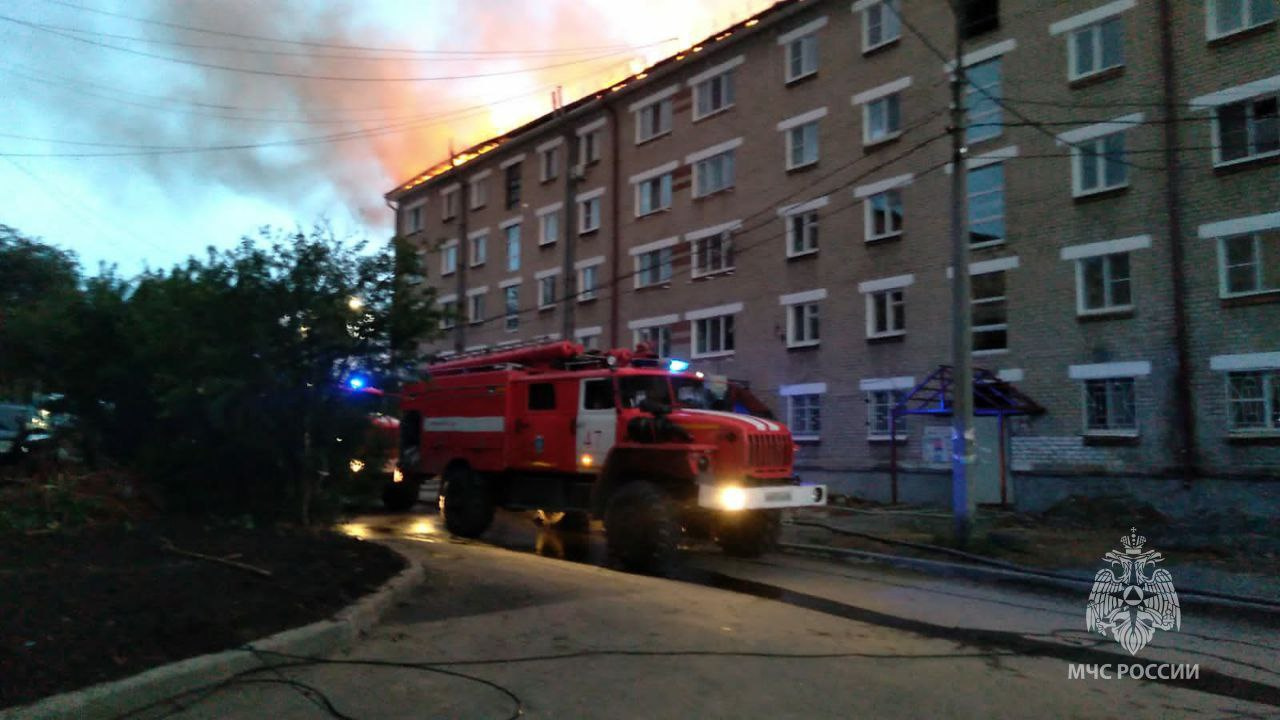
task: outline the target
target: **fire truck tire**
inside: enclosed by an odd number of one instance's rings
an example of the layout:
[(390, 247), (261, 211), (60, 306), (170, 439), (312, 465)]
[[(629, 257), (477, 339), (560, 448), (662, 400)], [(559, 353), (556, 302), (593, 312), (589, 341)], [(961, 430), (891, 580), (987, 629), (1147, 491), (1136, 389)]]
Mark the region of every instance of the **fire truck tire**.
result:
[(775, 549), (781, 528), (779, 511), (746, 511), (737, 513), (723, 514), (718, 525), (717, 541), (726, 555), (738, 557), (757, 557)]
[(392, 512), (403, 512), (407, 511), (417, 504), (421, 487), (421, 482), (406, 480), (400, 483), (389, 482), (384, 485), (382, 496), (382, 501), (385, 508)]
[(443, 500), (441, 510), (446, 528), (450, 533), (461, 537), (472, 538), (478, 537), (486, 531), (492, 522), (495, 510), (489, 491), (488, 485), (483, 476), (473, 471), (465, 465), (454, 465), (444, 471), (442, 492)]
[(676, 509), (666, 494), (655, 484), (644, 481), (633, 481), (619, 488), (609, 499), (604, 518), (607, 544), (610, 553), (625, 569), (661, 575), (672, 571), (676, 560), (680, 530)]

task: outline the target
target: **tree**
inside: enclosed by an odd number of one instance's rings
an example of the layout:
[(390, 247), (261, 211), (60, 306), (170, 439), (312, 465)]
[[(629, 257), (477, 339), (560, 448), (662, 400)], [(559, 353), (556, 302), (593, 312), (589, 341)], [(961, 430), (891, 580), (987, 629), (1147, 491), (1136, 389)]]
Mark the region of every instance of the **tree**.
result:
[(68, 331), (69, 307), (74, 303), (80, 280), (78, 261), (72, 253), (24, 236), (10, 226), (0, 225), (0, 397), (26, 401), (32, 393), (42, 389), (43, 381), (50, 369), (60, 366), (65, 358), (60, 353), (60, 338)]

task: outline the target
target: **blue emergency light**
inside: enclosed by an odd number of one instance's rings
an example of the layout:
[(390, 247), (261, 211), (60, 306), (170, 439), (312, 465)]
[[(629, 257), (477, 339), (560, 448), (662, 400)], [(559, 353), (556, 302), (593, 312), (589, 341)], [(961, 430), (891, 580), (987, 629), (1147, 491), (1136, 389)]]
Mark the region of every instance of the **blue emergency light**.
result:
[(353, 390), (361, 390), (366, 386), (367, 380), (361, 376), (351, 376), (348, 381), (348, 386)]
[(677, 359), (671, 359), (669, 362), (669, 370), (673, 372), (682, 372), (686, 370), (690, 367), (690, 363), (686, 361)]

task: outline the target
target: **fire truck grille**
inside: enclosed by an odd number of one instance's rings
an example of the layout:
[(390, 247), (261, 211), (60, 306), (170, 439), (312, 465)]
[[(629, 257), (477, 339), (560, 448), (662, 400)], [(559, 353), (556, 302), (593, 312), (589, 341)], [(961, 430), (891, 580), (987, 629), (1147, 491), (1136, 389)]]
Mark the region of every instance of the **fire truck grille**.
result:
[(776, 468), (789, 466), (791, 461), (791, 448), (789, 440), (786, 436), (772, 435), (752, 435), (749, 439), (749, 462), (752, 467), (761, 468)]

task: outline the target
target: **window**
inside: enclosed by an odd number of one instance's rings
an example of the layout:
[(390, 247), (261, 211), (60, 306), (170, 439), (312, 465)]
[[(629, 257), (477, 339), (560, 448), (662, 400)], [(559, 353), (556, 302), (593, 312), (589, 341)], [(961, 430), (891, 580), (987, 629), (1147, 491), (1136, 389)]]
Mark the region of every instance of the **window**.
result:
[(408, 233), (420, 231), (423, 227), (424, 204), (419, 204), (406, 210), (406, 229)]
[(601, 334), (596, 327), (589, 332), (578, 331), (583, 334), (578, 334), (576, 339), (583, 345), (584, 350), (600, 350), (600, 342)]
[(866, 204), (866, 240), (871, 241), (901, 236), (904, 222), (902, 193), (900, 189), (891, 189), (867, 197)]
[(583, 409), (590, 410), (611, 409), (615, 407), (612, 381), (606, 378), (589, 380), (583, 382)]
[(641, 216), (670, 208), (672, 201), (672, 173), (666, 173), (659, 176), (638, 183), (636, 187), (637, 199), (637, 216)]
[(558, 209), (543, 213), (539, 218), (539, 245), (545, 245), (553, 244), (559, 240), (560, 212)]
[(863, 53), (887, 44), (899, 38), (901, 34), (901, 21), (899, 15), (899, 0), (885, 0), (872, 3), (863, 11)]
[[(443, 299), (439, 304), (441, 317), (439, 326), (443, 329), (450, 329), (455, 327), (458, 313), (458, 304), (456, 299)], [(457, 296), (450, 296), (452, 298)]]
[(505, 208), (509, 210), (518, 207), (521, 201), (522, 180), (521, 176), (522, 162), (517, 162), (505, 168), (504, 172), (505, 182)]
[(1275, 0), (1208, 0), (1208, 32), (1210, 40), (1261, 25), (1275, 20), (1277, 13)]
[(788, 425), (794, 439), (801, 439), (816, 440), (821, 434), (821, 394), (788, 395)]
[[(906, 393), (902, 390), (874, 390), (867, 393), (868, 416), (868, 435), (870, 439), (887, 438), (891, 436), (890, 420), (894, 406), (904, 398)], [(892, 434), (898, 438), (903, 438), (906, 433), (906, 418), (905, 414), (899, 414), (895, 419)]]
[(1077, 262), (1077, 282), (1078, 314), (1087, 314), (1111, 312), (1132, 308), (1132, 299), (1129, 252), (1081, 258)]
[(448, 275), (456, 272), (458, 261), (458, 246), (455, 240), (442, 248), (442, 264), (441, 275)]
[(787, 157), (787, 169), (792, 170), (818, 163), (819, 147), (818, 125), (816, 121), (793, 127), (786, 131)]
[(900, 93), (893, 93), (869, 102), (864, 105), (864, 144), (872, 144), (896, 137), (901, 134), (901, 122)]
[(469, 182), (470, 208), (474, 210), (483, 208), (487, 203), (487, 193), (488, 183), (487, 178), (474, 179)]
[(470, 296), (469, 300), (468, 317), (472, 324), (479, 324), (483, 322), (485, 318), (485, 293), (478, 293)]
[(456, 187), (442, 192), (443, 204), (443, 219), (447, 221), (457, 216), (459, 209), (459, 191)]
[(734, 315), (723, 315), (714, 317), (699, 319), (693, 322), (694, 339), (693, 356), (698, 357), (712, 355), (724, 355), (731, 354), (734, 350)]
[(697, 161), (694, 165), (694, 197), (703, 197), (733, 187), (735, 183), (734, 178), (735, 153), (731, 150)]
[(539, 278), (538, 283), (538, 305), (539, 309), (547, 309), (552, 308), (556, 305), (557, 285), (557, 275), (551, 275)]
[(645, 106), (636, 111), (636, 144), (650, 140), (670, 132), (672, 127), (672, 119), (673, 103), (672, 99), (668, 98)]
[(669, 357), (672, 351), (671, 328), (665, 325), (636, 329), (633, 334), (634, 344), (646, 343), (660, 357)]
[(972, 315), (973, 349), (975, 354), (1002, 352), (1008, 350), (1007, 298), (1005, 294), (1005, 272), (999, 271), (972, 276)]
[(787, 232), (787, 257), (795, 257), (817, 252), (819, 237), (819, 215), (817, 210), (792, 214), (786, 218)]
[(1280, 291), (1280, 230), (1219, 238), (1220, 292), (1222, 297), (1230, 297)]
[(1068, 41), (1069, 78), (1074, 80), (1124, 65), (1123, 50), (1124, 43), (1122, 19), (1118, 17), (1113, 17), (1103, 21), (1072, 31)]
[(599, 161), (600, 157), (600, 130), (593, 130), (579, 136), (579, 159), (582, 164), (591, 164)]
[(730, 70), (698, 83), (694, 88), (695, 101), (694, 108), (694, 121), (727, 109), (734, 104), (734, 72)]
[(673, 254), (673, 249), (669, 247), (640, 254), (636, 256), (637, 268), (637, 286), (644, 287), (659, 285), (670, 281), (672, 276)]
[(601, 214), (601, 198), (598, 194), (593, 197), (583, 199), (579, 201), (579, 234), (584, 234), (598, 230), (600, 226)]
[(959, 0), (958, 11), (962, 38), (970, 38), (999, 28), (999, 0)]
[(905, 334), (905, 313), (904, 298), (905, 290), (900, 288), (867, 293), (867, 338), (897, 337)]
[(692, 277), (699, 277), (733, 269), (734, 265), (732, 239), (729, 231), (716, 234), (692, 241), (693, 258), (692, 263)]
[(1222, 105), (1215, 109), (1215, 163), (1225, 163), (1280, 154), (1280, 119), (1277, 112), (1280, 95), (1273, 94), (1239, 102)]
[(505, 331), (512, 332), (518, 330), (519, 324), (519, 285), (504, 288)]
[(786, 45), (786, 82), (792, 82), (807, 77), (816, 73), (818, 68), (818, 39), (816, 34), (811, 34), (793, 40)]
[(1255, 431), (1275, 432), (1280, 431), (1280, 370), (1271, 370), (1232, 372), (1228, 373), (1228, 418), (1230, 431)]
[(1101, 434), (1137, 434), (1135, 400), (1135, 379), (1131, 377), (1119, 378), (1093, 379), (1084, 381), (1085, 407), (1085, 432)]
[(814, 303), (798, 303), (787, 306), (787, 347), (805, 347), (817, 345), (820, 341), (819, 304)]
[(1074, 170), (1073, 179), (1075, 196), (1081, 196), (1122, 187), (1128, 185), (1127, 172), (1128, 166), (1125, 153), (1124, 132), (1118, 132), (1104, 136), (1075, 143), (1072, 149)]
[(510, 272), (518, 271), (520, 269), (521, 257), (521, 227), (519, 223), (515, 223), (504, 228), (506, 251), (506, 270)]
[(998, 57), (987, 61), (967, 66), (965, 72), (967, 82), (964, 97), (964, 105), (966, 112), (966, 142), (971, 143), (996, 137), (1002, 134), (1002, 109), (998, 101), (1002, 98), (1001, 87), (1001, 58)]
[(1004, 191), (1004, 168), (1002, 163), (994, 163), (969, 170), (967, 187), (970, 241), (971, 245), (980, 247), (1004, 242), (1006, 237)]
[(540, 181), (545, 183), (555, 179), (558, 175), (559, 169), (559, 147), (546, 148), (539, 153), (540, 161)]
[(529, 385), (528, 404), (528, 410), (554, 410), (556, 406), (555, 384), (551, 383), (532, 383)]
[(584, 302), (597, 299), (598, 282), (598, 272), (599, 264), (583, 267), (578, 270), (578, 302)]
[(472, 235), (469, 241), (469, 262), (472, 267), (480, 266), (484, 265), (487, 259), (487, 240), (488, 236), (486, 232), (485, 234)]

